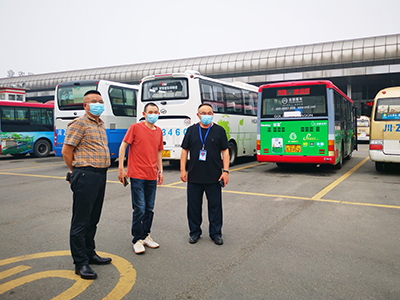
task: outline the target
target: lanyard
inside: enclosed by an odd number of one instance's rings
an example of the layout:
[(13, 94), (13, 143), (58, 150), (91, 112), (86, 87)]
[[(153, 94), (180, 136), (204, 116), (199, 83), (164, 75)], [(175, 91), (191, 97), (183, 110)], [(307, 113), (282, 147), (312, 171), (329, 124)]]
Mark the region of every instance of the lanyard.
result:
[(209, 131), (212, 126), (211, 124), (208, 129), (204, 138), (204, 142), (203, 140), (201, 131), (201, 127), (199, 123), (199, 132), (201, 143), (202, 141), (203, 146), (202, 150), (204, 150), (205, 146), (205, 141), (209, 132)]

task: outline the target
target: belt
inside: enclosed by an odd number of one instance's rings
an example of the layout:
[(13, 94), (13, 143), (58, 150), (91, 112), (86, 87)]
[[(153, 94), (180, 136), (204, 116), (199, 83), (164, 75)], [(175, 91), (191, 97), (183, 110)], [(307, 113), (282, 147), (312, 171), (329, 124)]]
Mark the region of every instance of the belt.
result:
[(100, 173), (105, 174), (107, 172), (108, 168), (97, 168), (89, 166), (84, 166), (86, 167), (74, 167), (74, 169), (84, 170)]

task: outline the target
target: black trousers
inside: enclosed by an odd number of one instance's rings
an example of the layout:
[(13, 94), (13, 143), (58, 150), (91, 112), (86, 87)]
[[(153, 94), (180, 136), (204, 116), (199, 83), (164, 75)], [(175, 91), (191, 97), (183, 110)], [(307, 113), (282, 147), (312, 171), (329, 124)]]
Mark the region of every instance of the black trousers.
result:
[(202, 234), (201, 226), (202, 220), (202, 207), (203, 195), (205, 191), (207, 199), (208, 207), (209, 229), (209, 236), (212, 238), (222, 235), (221, 230), (223, 221), (222, 216), (222, 198), (221, 187), (219, 183), (211, 184), (206, 184), (192, 183), (188, 182), (187, 189), (187, 198), (188, 202), (187, 209), (187, 214), (190, 232), (190, 236), (198, 236)]
[(107, 169), (98, 169), (90, 167), (83, 167), (81, 168), (74, 168), (71, 178), (71, 189), (73, 192), (73, 204), (71, 225), (70, 232), (70, 246), (74, 264), (78, 267), (89, 263), (89, 259), (95, 254), (95, 243), (94, 238), (100, 217), (104, 199), (106, 183), (106, 175)]

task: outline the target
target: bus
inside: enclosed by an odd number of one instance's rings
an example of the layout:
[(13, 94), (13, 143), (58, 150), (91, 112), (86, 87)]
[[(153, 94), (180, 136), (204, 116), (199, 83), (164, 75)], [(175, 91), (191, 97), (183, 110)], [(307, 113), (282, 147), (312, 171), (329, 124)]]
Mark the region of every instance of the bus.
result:
[(85, 114), (83, 106), (83, 98), (85, 93), (90, 90), (96, 90), (100, 92), (104, 101), (105, 109), (101, 117), (105, 124), (111, 160), (113, 162), (118, 157), (120, 145), (127, 130), (132, 123), (136, 123), (136, 111), (138, 86), (103, 80), (81, 80), (58, 84), (55, 91), (55, 156), (62, 156), (61, 152), (65, 137), (67, 126), (72, 120)]
[(263, 85), (259, 89), (257, 144), (257, 161), (262, 162), (273, 162), (282, 167), (286, 163), (328, 164), (333, 165), (339, 170), (342, 166), (344, 158), (350, 159), (353, 151), (357, 148), (356, 131), (356, 108), (352, 100), (348, 97), (330, 81), (325, 80), (321, 81), (305, 81), (276, 83)]
[(357, 140), (360, 141), (368, 141), (369, 143), (370, 129), (370, 118), (366, 116), (359, 116), (361, 117), (357, 118)]
[[(234, 82), (230, 83), (203, 76), (198, 71), (186, 71), (181, 73), (154, 75), (144, 77), (141, 82), (139, 92), (138, 112), (142, 112), (145, 104), (151, 102), (159, 105), (160, 115), (156, 125), (162, 128), (164, 144), (163, 159), (174, 163), (180, 160), (182, 141), (188, 127), (193, 124), (199, 122), (197, 115), (198, 106), (202, 103), (210, 104), (213, 108), (214, 112), (213, 122), (223, 127), (226, 132), (229, 144), (230, 164), (234, 164), (237, 157), (243, 156), (256, 155), (256, 138), (258, 87), (240, 82)], [(139, 121), (144, 120), (142, 117)]]
[(374, 100), (372, 111), (370, 129), (369, 155), (371, 160), (375, 163), (375, 167), (378, 172), (385, 170), (385, 165), (392, 163), (400, 163), (400, 87), (391, 87), (379, 91)]
[(35, 103), (18, 101), (6, 101), (0, 101), (0, 154), (3, 155), (9, 154), (15, 157), (23, 157), (28, 153), (36, 157), (47, 157), (53, 149), (54, 139), (54, 135), (53, 112), (54, 104)]

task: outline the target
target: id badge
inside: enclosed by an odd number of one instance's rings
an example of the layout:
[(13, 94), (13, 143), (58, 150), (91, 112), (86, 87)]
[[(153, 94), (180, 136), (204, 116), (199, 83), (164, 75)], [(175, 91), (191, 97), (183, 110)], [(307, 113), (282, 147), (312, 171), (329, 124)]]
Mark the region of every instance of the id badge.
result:
[(207, 151), (205, 150), (200, 150), (199, 156), (199, 160), (202, 161), (206, 161), (206, 159)]

